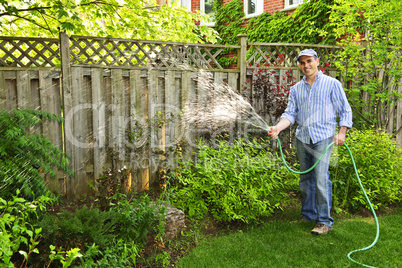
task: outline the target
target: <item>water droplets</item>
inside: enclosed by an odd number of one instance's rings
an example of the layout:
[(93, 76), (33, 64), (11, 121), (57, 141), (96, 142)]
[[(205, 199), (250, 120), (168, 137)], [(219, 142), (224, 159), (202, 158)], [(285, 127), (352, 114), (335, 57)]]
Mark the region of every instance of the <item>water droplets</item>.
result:
[(265, 121), (257, 114), (251, 104), (226, 84), (217, 84), (213, 82), (212, 74), (205, 71), (199, 71), (198, 84), (199, 94), (203, 95), (205, 94), (204, 98), (197, 101), (191, 102), (186, 105), (183, 111), (183, 121), (186, 125), (187, 128), (192, 128), (216, 130), (229, 127), (237, 121), (241, 120), (241, 121), (262, 129), (267, 130), (269, 127)]

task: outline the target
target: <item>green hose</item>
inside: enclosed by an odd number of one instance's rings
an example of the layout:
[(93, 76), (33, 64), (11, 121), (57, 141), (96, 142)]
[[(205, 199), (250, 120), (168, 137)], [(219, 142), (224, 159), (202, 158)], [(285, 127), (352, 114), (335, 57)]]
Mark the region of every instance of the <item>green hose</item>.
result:
[[(372, 244), (367, 247), (355, 250), (349, 252), (347, 256), (348, 256), (349, 260), (365, 267), (374, 267), (372, 266), (366, 265), (358, 262), (352, 259), (351, 256), (354, 252), (363, 251), (367, 250), (371, 248), (377, 243), (379, 236), (379, 225), (377, 217), (374, 209), (365, 191), (360, 179), (356, 166), (352, 153), (350, 149), (346, 143), (344, 145), (348, 151), (351, 158), (356, 176), (358, 180), (360, 186), (369, 205), (375, 220), (376, 224), (376, 235), (375, 239)], [(288, 170), (296, 174), (305, 174), (309, 172), (315, 168), (315, 167), (322, 158), (329, 148), (335, 144), (335, 142), (333, 142), (327, 146), (327, 147), (316, 162), (311, 168), (307, 170), (302, 172), (302, 171), (299, 172), (292, 169), (288, 166), (284, 157), (282, 150), (281, 144), (279, 138), (277, 138), (277, 142), (280, 150), (280, 154), (283, 161), (283, 162)]]

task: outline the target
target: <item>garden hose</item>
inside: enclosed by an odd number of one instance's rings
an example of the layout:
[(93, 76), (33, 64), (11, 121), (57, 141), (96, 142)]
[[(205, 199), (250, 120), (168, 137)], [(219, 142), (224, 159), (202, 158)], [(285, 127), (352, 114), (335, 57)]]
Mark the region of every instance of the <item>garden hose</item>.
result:
[[(373, 207), (369, 199), (361, 182), (356, 166), (352, 153), (350, 149), (346, 143), (344, 145), (349, 153), (350, 156), (353, 164), (354, 170), (360, 186), (367, 201), (369, 205), (375, 220), (376, 226), (376, 235), (375, 239), (372, 244), (367, 247), (359, 249), (354, 250), (348, 253), (347, 257), (348, 255), (349, 260), (365, 267), (372, 267), (374, 266), (369, 266), (356, 261), (351, 258), (351, 255), (356, 252), (360, 251), (364, 251), (369, 249), (373, 247), (377, 242), (379, 237), (379, 225), (377, 217)], [(281, 144), (279, 138), (277, 138), (277, 140), (278, 146), (280, 150), (280, 154), (284, 164), (289, 171), (296, 174), (305, 174), (309, 172), (315, 168), (315, 167), (322, 158), (329, 148), (335, 144), (335, 142), (332, 142), (332, 143), (328, 145), (314, 165), (309, 169), (305, 171), (301, 171), (299, 172), (292, 169), (288, 166), (284, 157), (282, 150)]]

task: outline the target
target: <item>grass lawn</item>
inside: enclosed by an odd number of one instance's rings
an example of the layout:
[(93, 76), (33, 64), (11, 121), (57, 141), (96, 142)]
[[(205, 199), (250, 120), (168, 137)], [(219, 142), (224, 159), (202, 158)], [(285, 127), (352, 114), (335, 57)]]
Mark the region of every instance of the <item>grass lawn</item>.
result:
[[(184, 268), (191, 267), (240, 267), (244, 268), (253, 267), (350, 267), (363, 267), (350, 261), (347, 256), (350, 251), (368, 246), (375, 240), (376, 228), (373, 217), (365, 218), (358, 216), (340, 217), (334, 214), (335, 221), (334, 230), (327, 235), (319, 236), (311, 235), (310, 230), (314, 227), (314, 223), (303, 222), (286, 219), (276, 219), (246, 231), (241, 231), (228, 235), (205, 240), (187, 255), (178, 261), (176, 267)], [(378, 216), (380, 227), (380, 236), (376, 245), (369, 250), (355, 253), (351, 256), (354, 260), (371, 266), (388, 268), (395, 267), (402, 267), (402, 231), (401, 227), (402, 219), (402, 209), (398, 208), (388, 215)]]

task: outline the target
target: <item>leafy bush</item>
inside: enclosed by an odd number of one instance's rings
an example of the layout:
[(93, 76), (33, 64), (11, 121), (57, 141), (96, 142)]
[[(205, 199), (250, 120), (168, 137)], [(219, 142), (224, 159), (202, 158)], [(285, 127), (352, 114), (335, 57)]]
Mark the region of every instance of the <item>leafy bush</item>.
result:
[[(138, 198), (132, 199), (123, 194), (116, 194), (111, 198), (109, 198), (110, 207), (105, 211), (101, 211), (96, 208), (90, 208), (84, 206), (73, 213), (66, 211), (54, 215), (47, 214), (43, 215), (37, 225), (42, 229), (42, 241), (40, 245), (44, 253), (56, 241), (56, 247), (59, 252), (67, 252), (70, 248), (75, 247), (81, 250), (81, 265), (85, 267), (127, 267), (135, 265), (135, 258), (138, 257), (138, 253), (145, 245), (146, 239), (150, 233), (155, 234), (157, 238), (163, 237), (164, 233), (164, 224), (162, 220), (164, 213), (162, 206), (152, 205), (148, 196), (144, 195)], [(60, 257), (60, 254), (55, 255)]]
[(94, 244), (84, 253), (81, 259), (81, 263), (78, 267), (86, 267), (90, 268), (99, 267), (135, 267), (141, 246), (132, 241), (126, 241), (122, 239), (115, 239), (111, 242), (111, 246), (106, 248), (102, 251)]
[(46, 196), (42, 196), (38, 199), (31, 202), (19, 197), (19, 191), (17, 191), (17, 195), (8, 201), (0, 197), (0, 267), (13, 267), (12, 258), (19, 260), (22, 259), (21, 268), (24, 263), (27, 264), (31, 253), (39, 253), (37, 246), (38, 246), (41, 235), (41, 228), (36, 227), (31, 224), (32, 218), (37, 217), (37, 210), (44, 210), (47, 203), (52, 203), (52, 199)]
[(0, 160), (1, 164), (0, 173), (0, 193), (3, 198), (11, 198), (16, 189), (20, 189), (24, 197), (33, 201), (34, 196), (39, 196), (46, 193), (47, 189), (38, 168), (54, 177), (55, 173), (53, 167), (57, 167), (71, 175), (73, 173), (67, 168), (68, 162), (65, 154), (42, 135), (33, 132), (32, 128), (36, 126), (46, 119), (62, 122), (62, 118), (49, 113), (33, 110), (27, 110), (20, 108), (8, 112), (4, 110), (0, 110)]
[(216, 147), (210, 147), (200, 142), (196, 161), (182, 162), (175, 175), (171, 174), (169, 179), (170, 183), (177, 184), (177, 190), (172, 199), (175, 205), (186, 211), (190, 217), (203, 218), (209, 211), (217, 221), (229, 221), (240, 220), (246, 222), (259, 219), (270, 215), (283, 204), (289, 191), (297, 189), (297, 177), (288, 172), (284, 166), (278, 164), (280, 160), (256, 141), (235, 140), (233, 144), (221, 140)]
[(78, 258), (82, 258), (83, 256), (80, 252), (80, 248), (73, 248), (66, 251), (58, 250), (57, 251), (55, 246), (51, 245), (50, 248), (51, 251), (49, 257), (50, 260), (46, 267), (52, 267), (54, 266), (50, 266), (55, 260), (59, 260), (63, 268), (70, 267), (74, 261), (74, 260)]
[(145, 195), (138, 199), (128, 200), (126, 196), (122, 194), (117, 194), (118, 199), (116, 203), (112, 203), (111, 211), (115, 213), (115, 224), (116, 232), (120, 235), (117, 237), (127, 239), (128, 238), (133, 241), (140, 243), (145, 243), (145, 239), (151, 231), (156, 234), (161, 231), (163, 232), (164, 228), (159, 228), (159, 224), (163, 224), (160, 220), (165, 213), (164, 206), (158, 206), (155, 204), (151, 204), (149, 196)]
[(38, 224), (42, 230), (43, 235), (42, 239), (43, 243), (50, 245), (56, 241), (57, 241), (56, 247), (68, 248), (72, 246), (76, 247), (85, 243), (90, 244), (96, 243), (95, 244), (103, 247), (109, 244), (114, 239), (113, 230), (113, 220), (115, 216), (115, 213), (99, 211), (98, 209), (88, 209), (86, 205), (80, 209), (75, 210), (75, 213), (64, 211), (56, 215), (48, 214), (44, 214)]
[[(394, 140), (385, 132), (373, 130), (362, 131), (356, 130), (351, 130), (346, 141), (352, 153), (364, 188), (374, 208), (387, 208), (390, 204), (402, 201), (401, 193), (402, 191), (402, 150)], [(338, 209), (346, 209), (350, 208), (358, 210), (364, 207), (369, 208), (366, 200), (357, 180), (350, 156), (345, 147), (339, 147), (338, 155), (332, 157), (338, 157), (338, 165), (330, 169), (334, 186), (334, 207)]]
[[(277, 120), (284, 112), (287, 106), (289, 93), (290, 93), (290, 88), (296, 84), (296, 77), (293, 77), (291, 68), (281, 77), (276, 77), (276, 71), (268, 68), (273, 66), (270, 62), (267, 62), (263, 64), (256, 63), (256, 67), (252, 72), (252, 82), (251, 80), (252, 90), (246, 86), (243, 90), (244, 91), (250, 90), (253, 95), (252, 101), (262, 101), (266, 106), (258, 113), (265, 117), (269, 115), (269, 124), (275, 124)], [(285, 61), (284, 54), (280, 54), (277, 56), (280, 64)], [(270, 59), (270, 55), (265, 56)]]
[(124, 195), (116, 195), (111, 199), (112, 205), (108, 211), (101, 211), (96, 208), (89, 208), (84, 206), (80, 209), (76, 209), (74, 213), (63, 211), (57, 214), (49, 214), (50, 210), (46, 210), (46, 205), (55, 201), (45, 195), (33, 201), (28, 201), (18, 196), (19, 190), (16, 195), (10, 200), (0, 199), (0, 267), (11, 267), (17, 266), (48, 267), (68, 267), (79, 264), (83, 267), (131, 267), (135, 266), (139, 253), (145, 245), (146, 239), (149, 234), (155, 235), (155, 242), (161, 242), (164, 235), (164, 210), (162, 205), (151, 204), (148, 196), (144, 195), (136, 199), (131, 199)]

